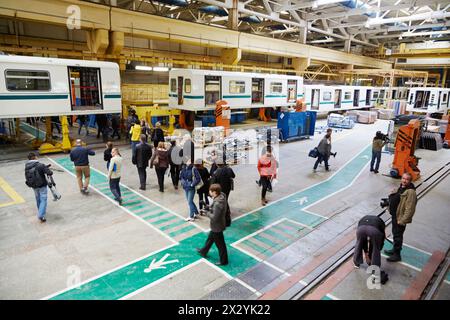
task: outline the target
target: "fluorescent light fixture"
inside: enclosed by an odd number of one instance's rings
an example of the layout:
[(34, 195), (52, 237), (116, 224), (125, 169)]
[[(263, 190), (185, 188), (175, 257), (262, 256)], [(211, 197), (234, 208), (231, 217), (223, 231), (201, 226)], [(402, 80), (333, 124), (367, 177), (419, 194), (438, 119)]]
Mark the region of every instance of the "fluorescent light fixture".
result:
[(147, 71), (152, 71), (153, 68), (149, 66), (141, 65), (136, 65), (135, 68), (136, 70)]
[(346, 0), (317, 0), (312, 3), (313, 8), (318, 6), (332, 4), (348, 1)]
[(158, 72), (165, 72), (169, 71), (169, 68), (167, 67), (155, 66), (154, 68), (153, 66), (153, 71)]

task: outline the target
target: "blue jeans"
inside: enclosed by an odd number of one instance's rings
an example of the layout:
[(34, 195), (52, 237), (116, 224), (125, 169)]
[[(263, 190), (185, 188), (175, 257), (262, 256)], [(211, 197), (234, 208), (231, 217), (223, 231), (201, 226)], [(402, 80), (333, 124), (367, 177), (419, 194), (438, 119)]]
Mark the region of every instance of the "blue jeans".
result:
[(120, 178), (112, 178), (114, 179), (110, 179), (109, 183), (111, 192), (112, 192), (114, 196), (116, 201), (120, 201), (121, 199), (120, 181)]
[[(378, 171), (381, 159), (381, 151), (376, 151), (372, 150), (372, 157), (370, 167), (370, 171)], [(374, 168), (374, 164), (376, 160), (375, 169)]]
[(186, 198), (188, 202), (190, 213), (189, 212), (189, 217), (192, 218), (197, 214), (198, 214), (198, 210), (194, 202), (194, 198), (196, 191), (195, 193), (195, 188), (186, 188), (185, 191)]
[(38, 218), (40, 219), (45, 217), (47, 204), (47, 186), (46, 186), (39, 188), (35, 188), (33, 189), (35, 194), (36, 202), (38, 210)]
[(131, 141), (132, 155), (133, 157), (135, 154), (136, 146), (141, 142), (139, 141)]

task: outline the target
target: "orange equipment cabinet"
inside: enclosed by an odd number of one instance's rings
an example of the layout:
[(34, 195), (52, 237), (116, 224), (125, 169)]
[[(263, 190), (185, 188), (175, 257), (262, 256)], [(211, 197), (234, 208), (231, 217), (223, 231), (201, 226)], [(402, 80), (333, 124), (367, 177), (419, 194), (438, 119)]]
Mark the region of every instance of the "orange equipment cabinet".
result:
[(418, 158), (414, 154), (417, 140), (420, 134), (420, 121), (417, 119), (413, 119), (406, 125), (400, 127), (398, 131), (394, 147), (395, 149), (394, 158), (390, 172), (391, 177), (400, 177), (407, 172), (411, 174), (413, 182), (420, 177), (420, 171), (417, 166), (418, 164)]
[(216, 102), (215, 114), (216, 120), (216, 126), (223, 126), (225, 130), (225, 134), (229, 131), (230, 127), (231, 111), (229, 106), (228, 105), (227, 101), (223, 100), (220, 100)]
[[(450, 146), (450, 116), (448, 115), (446, 116), (445, 116), (447, 119), (448, 120), (446, 132), (444, 138), (444, 142), (448, 145), (446, 146)], [(444, 117), (442, 118), (445, 119)]]

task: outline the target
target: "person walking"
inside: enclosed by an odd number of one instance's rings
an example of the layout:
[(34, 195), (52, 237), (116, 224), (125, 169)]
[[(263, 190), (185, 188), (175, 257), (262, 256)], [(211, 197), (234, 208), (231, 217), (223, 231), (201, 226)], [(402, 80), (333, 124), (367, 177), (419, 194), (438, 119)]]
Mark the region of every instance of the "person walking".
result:
[(315, 172), (318, 166), (322, 161), (324, 162), (326, 171), (329, 171), (329, 166), (328, 162), (330, 155), (336, 156), (336, 153), (331, 153), (331, 139), (332, 129), (327, 129), (327, 132), (320, 142), (317, 148), (318, 150), (318, 157), (315, 163), (314, 168)]
[(85, 135), (87, 136), (89, 135), (89, 131), (87, 117), (86, 115), (80, 115), (77, 117), (79, 124), (78, 135), (81, 135), (81, 131), (83, 127), (85, 127), (86, 133)]
[(210, 232), (203, 248), (197, 248), (197, 252), (203, 257), (206, 258), (209, 251), (213, 244), (215, 244), (218, 250), (220, 260), (215, 265), (223, 266), (228, 264), (228, 257), (227, 250), (223, 233), (226, 228), (226, 222), (227, 202), (226, 195), (222, 192), (219, 184), (212, 184), (209, 189), (209, 193), (213, 200), (211, 208), (207, 207), (210, 210), (205, 210), (206, 215), (210, 218)]
[(198, 171), (191, 162), (188, 161), (183, 167), (180, 174), (181, 184), (185, 192), (185, 195), (188, 203), (189, 209), (189, 216), (185, 221), (194, 221), (199, 212), (194, 202), (195, 193), (197, 185), (201, 182), (201, 177)]
[(131, 142), (131, 135), (130, 131), (132, 127), (138, 120), (138, 118), (134, 109), (129, 109), (128, 112), (129, 112), (129, 116), (127, 118), (127, 122), (126, 120), (127, 128), (126, 126), (127, 132), (127, 140), (130, 140)]
[(179, 182), (183, 156), (181, 147), (178, 146), (176, 140), (172, 140), (171, 142), (171, 146), (168, 153), (169, 155), (170, 173), (173, 185), (176, 191), (177, 189), (178, 191), (178, 186)]
[(403, 235), (406, 229), (406, 225), (412, 222), (412, 219), (415, 213), (417, 201), (416, 189), (412, 181), (412, 177), (410, 173), (405, 173), (402, 175), (400, 187), (389, 195), (389, 212), (392, 216), (393, 249), (383, 251), (389, 256), (386, 261), (393, 262), (401, 261), (401, 253), (403, 241)]
[(196, 160), (195, 167), (198, 171), (201, 177), (203, 185), (197, 189), (197, 193), (199, 198), (199, 209), (201, 210), (203, 209), (205, 205), (209, 205), (208, 194), (209, 194), (209, 190), (210, 182), (209, 184), (210, 174), (208, 170), (208, 169), (204, 167), (203, 160), (200, 159)]
[(147, 141), (145, 135), (141, 135), (140, 139), (141, 143), (136, 146), (135, 156), (132, 159), (132, 164), (136, 165), (139, 177), (140, 183), (140, 190), (146, 190), (146, 183), (147, 175), (146, 170), (149, 164), (149, 161), (152, 157), (152, 150), (151, 146), (147, 144)]
[(144, 119), (142, 119), (140, 124), (141, 126), (141, 134), (145, 135), (146, 143), (148, 140), (148, 136), (150, 135), (151, 131), (150, 127), (148, 125)]
[(131, 136), (131, 142), (132, 154), (132, 158), (135, 154), (135, 149), (138, 143), (139, 145), (140, 141), (141, 131), (140, 121), (138, 120), (136, 120), (134, 125), (131, 128), (129, 132)]
[(56, 127), (58, 134), (61, 134), (61, 124), (59, 116), (52, 116), (51, 119), (51, 130), (52, 134), (55, 127)]
[[(386, 143), (381, 132), (377, 131), (372, 143), (372, 157), (370, 165), (370, 172), (374, 172), (376, 174), (378, 173), (379, 165), (380, 165), (382, 149)], [(374, 165), (375, 163), (375, 167), (374, 169)]]
[[(90, 170), (89, 161), (88, 157), (95, 155), (94, 151), (82, 146), (82, 142), (79, 138), (76, 141), (76, 146), (71, 150), (70, 155), (70, 159), (74, 163), (78, 185), (81, 193), (86, 195), (90, 192), (88, 190), (90, 178)], [(83, 175), (84, 177), (84, 185), (83, 182)]]
[(152, 134), (151, 140), (153, 141), (155, 149), (156, 148), (157, 148), (159, 144), (159, 142), (163, 142), (165, 141), (164, 137), (164, 133), (162, 129), (161, 128), (161, 123), (159, 122), (157, 122), (155, 126), (156, 126)]
[(106, 163), (107, 169), (109, 170), (110, 163), (112, 156), (112, 152), (113, 146), (112, 142), (108, 141), (106, 144), (106, 149), (104, 151), (104, 160)]
[(260, 176), (260, 181), (262, 186), (261, 199), (261, 203), (264, 207), (268, 202), (266, 198), (266, 194), (269, 187), (271, 188), (271, 181), (276, 178), (277, 172), (277, 162), (275, 158), (272, 153), (272, 147), (267, 145), (266, 153), (261, 156), (258, 162), (257, 166), (258, 172)]
[(122, 164), (122, 158), (118, 148), (112, 148), (112, 156), (111, 161), (108, 172), (108, 178), (111, 191), (119, 205), (122, 205), (122, 200), (120, 187), (120, 183)]
[(119, 141), (120, 139), (120, 135), (119, 131), (120, 127), (120, 116), (118, 115), (113, 115), (111, 121), (112, 132), (111, 139), (115, 139), (114, 138), (116, 135)]
[(151, 169), (155, 165), (155, 169), (158, 180), (159, 190), (160, 192), (164, 192), (164, 176), (166, 171), (169, 166), (169, 155), (168, 151), (165, 147), (165, 143), (160, 141), (152, 157), (150, 165)]
[(213, 184), (220, 184), (222, 192), (226, 195), (227, 203), (226, 226), (231, 226), (231, 213), (229, 205), (229, 199), (230, 193), (234, 188), (234, 182), (235, 174), (233, 170), (223, 162), (219, 162), (218, 167), (212, 176), (210, 183)]
[(25, 182), (27, 186), (33, 189), (35, 196), (37, 208), (38, 209), (37, 216), (41, 223), (46, 222), (47, 197), (48, 189), (47, 191), (48, 183), (45, 175), (52, 175), (53, 173), (49, 168), (49, 167), (39, 162), (37, 156), (33, 151), (28, 154), (28, 160), (25, 165)]
[(97, 114), (95, 119), (97, 126), (97, 140), (100, 136), (101, 133), (102, 135), (103, 139), (105, 134), (105, 129), (107, 126), (107, 116), (104, 114)]

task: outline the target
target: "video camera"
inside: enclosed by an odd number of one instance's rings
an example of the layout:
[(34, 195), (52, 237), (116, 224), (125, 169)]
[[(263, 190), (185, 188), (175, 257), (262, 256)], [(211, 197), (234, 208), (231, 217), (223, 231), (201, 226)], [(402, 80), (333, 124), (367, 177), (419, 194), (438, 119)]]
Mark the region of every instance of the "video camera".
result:
[(383, 134), (381, 131), (377, 131), (376, 133), (376, 137), (379, 139), (383, 140), (385, 142), (389, 142), (390, 140), (387, 134)]
[(387, 198), (382, 198), (380, 202), (381, 209), (382, 208), (384, 208), (389, 206), (389, 199)]

